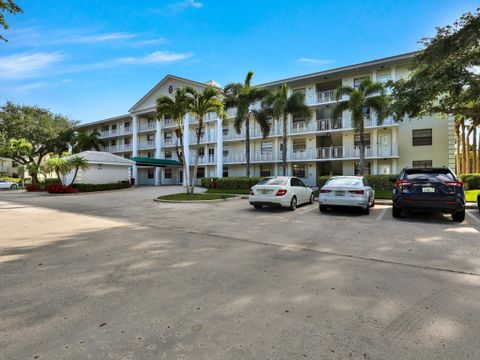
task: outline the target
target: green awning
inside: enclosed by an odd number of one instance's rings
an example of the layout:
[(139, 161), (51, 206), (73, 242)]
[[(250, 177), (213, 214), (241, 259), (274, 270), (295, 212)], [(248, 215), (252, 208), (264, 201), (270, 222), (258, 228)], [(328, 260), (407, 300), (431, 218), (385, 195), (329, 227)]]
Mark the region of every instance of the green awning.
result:
[(175, 160), (170, 160), (153, 158), (141, 157), (133, 157), (129, 160), (135, 161), (137, 166), (156, 166), (160, 167), (175, 166), (181, 166), (180, 162), (179, 162)]

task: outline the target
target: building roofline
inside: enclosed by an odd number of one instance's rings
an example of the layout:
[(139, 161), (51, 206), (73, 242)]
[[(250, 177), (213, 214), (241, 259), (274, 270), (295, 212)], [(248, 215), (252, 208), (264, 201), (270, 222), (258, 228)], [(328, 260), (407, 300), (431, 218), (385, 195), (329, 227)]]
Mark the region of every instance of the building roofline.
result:
[(262, 87), (267, 87), (291, 82), (304, 80), (320, 76), (330, 75), (338, 73), (380, 64), (387, 62), (399, 61), (400, 60), (410, 59), (422, 51), (414, 51), (406, 53), (373, 60), (365, 62), (340, 67), (318, 72), (301, 75), (283, 79), (265, 83), (256, 85)]
[(127, 114), (123, 115), (115, 116), (113, 117), (104, 119), (86, 123), (82, 124), (80, 124), (76, 127), (80, 128), (97, 124), (100, 124), (106, 122), (117, 120), (124, 118), (130, 117), (131, 119), (132, 115), (130, 114)]

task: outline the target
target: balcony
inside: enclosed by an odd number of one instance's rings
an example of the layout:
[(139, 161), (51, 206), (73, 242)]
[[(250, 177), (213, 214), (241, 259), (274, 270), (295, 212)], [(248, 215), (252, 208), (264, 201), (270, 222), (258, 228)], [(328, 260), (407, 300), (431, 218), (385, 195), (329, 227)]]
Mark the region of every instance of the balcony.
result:
[(162, 141), (162, 147), (165, 146), (176, 146), (177, 142), (177, 138), (175, 137), (173, 138), (164, 138)]
[(229, 118), (233, 118), (237, 116), (237, 109), (235, 108), (228, 108), (227, 111), (227, 117)]
[(332, 120), (334, 119), (318, 119), (320, 120), (316, 120), (316, 131), (329, 131), (341, 129), (343, 128), (342, 123), (342, 119)]
[(243, 153), (238, 153), (234, 154), (230, 154), (226, 156), (223, 157), (223, 163), (227, 164), (238, 163), (245, 163), (245, 154)]
[(170, 118), (171, 119), (164, 119), (163, 123), (162, 124), (164, 128), (175, 127), (175, 125), (176, 125), (174, 120)]
[[(201, 144), (215, 142), (217, 141), (217, 138), (216, 133), (209, 134), (209, 135), (205, 133), (202, 133), (200, 138), (200, 142)], [(195, 134), (190, 136), (190, 145), (193, 145), (197, 143), (197, 135)]]
[(150, 141), (140, 142), (138, 145), (138, 149), (141, 150), (155, 148), (155, 140), (148, 140)]
[[(357, 146), (333, 146), (329, 147), (323, 147), (317, 149), (317, 159), (356, 159), (360, 158), (360, 148)], [(365, 158), (373, 158), (394, 157), (398, 156), (398, 144), (390, 144), (386, 145), (381, 145), (365, 146)]]
[[(199, 157), (199, 161), (198, 164), (201, 165), (212, 164), (216, 162), (216, 158), (215, 155), (202, 155)], [(193, 156), (190, 156), (190, 165), (194, 165), (195, 159), (195, 155), (191, 155)]]
[(138, 132), (147, 131), (151, 131), (156, 129), (156, 124), (153, 122), (149, 122), (151, 123), (147, 123), (139, 124), (138, 131)]

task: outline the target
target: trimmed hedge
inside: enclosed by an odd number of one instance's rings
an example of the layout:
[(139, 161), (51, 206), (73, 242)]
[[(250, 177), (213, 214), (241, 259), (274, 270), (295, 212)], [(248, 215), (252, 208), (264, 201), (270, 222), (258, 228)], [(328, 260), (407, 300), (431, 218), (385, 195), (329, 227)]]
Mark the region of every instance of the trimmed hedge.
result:
[(0, 177), (1, 180), (5, 180), (9, 182), (12, 182), (18, 184), (22, 181), (21, 180), (20, 178), (15, 178), (4, 176), (2, 177)]
[[(384, 189), (391, 190), (393, 187), (396, 180), (398, 179), (398, 175), (394, 174), (385, 175), (381, 174), (377, 175), (363, 175), (368, 182), (372, 188), (379, 189)], [(327, 181), (332, 176), (319, 176), (317, 182), (318, 186), (320, 187), (324, 186)]]
[(473, 174), (467, 174), (459, 175), (460, 180), (464, 182), (465, 186), (465, 189), (469, 190), (480, 189), (480, 173), (477, 173)]
[(218, 178), (214, 178), (208, 177), (210, 178), (202, 178), (201, 183), (203, 187), (210, 188), (236, 190), (249, 190), (253, 186), (257, 184), (260, 180), (265, 177), (249, 177), (251, 178), (243, 177), (234, 177)]
[(59, 183), (55, 183), (57, 184), (52, 184), (48, 185), (47, 189), (48, 193), (74, 193), (78, 192), (78, 190), (71, 186), (66, 186)]
[(102, 191), (131, 188), (131, 184), (126, 182), (121, 182), (123, 183), (118, 183), (96, 184), (90, 184), (78, 183), (73, 185), (73, 187), (81, 192), (89, 192)]

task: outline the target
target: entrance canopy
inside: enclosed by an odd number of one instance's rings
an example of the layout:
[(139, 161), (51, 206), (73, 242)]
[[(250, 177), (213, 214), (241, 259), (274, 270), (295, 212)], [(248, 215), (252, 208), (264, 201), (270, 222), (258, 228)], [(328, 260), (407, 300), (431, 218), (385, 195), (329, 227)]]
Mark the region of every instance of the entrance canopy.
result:
[(134, 161), (137, 166), (145, 166), (166, 167), (176, 167), (181, 166), (181, 163), (175, 160), (158, 159), (154, 158), (140, 157), (133, 157), (129, 159), (133, 161)]

